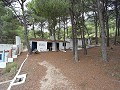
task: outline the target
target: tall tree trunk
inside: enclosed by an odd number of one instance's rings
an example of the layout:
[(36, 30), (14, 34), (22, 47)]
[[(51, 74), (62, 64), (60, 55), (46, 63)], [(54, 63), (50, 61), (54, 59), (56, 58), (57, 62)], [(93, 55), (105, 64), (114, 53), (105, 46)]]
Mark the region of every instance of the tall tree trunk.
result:
[(82, 24), (82, 29), (83, 41), (84, 54), (85, 55), (87, 55), (86, 43), (85, 36), (85, 27), (84, 14), (84, 1), (82, 0), (82, 22), (81, 20)]
[[(78, 43), (77, 40), (78, 42), (77, 38), (77, 34), (75, 34), (75, 60), (77, 63), (79, 59), (78, 54)], [(75, 28), (75, 32), (77, 33), (76, 30)]]
[(119, 15), (118, 26), (118, 36), (120, 36), (120, 17)]
[(95, 30), (95, 40), (97, 46), (98, 43), (98, 23), (97, 12), (95, 10), (94, 14), (95, 14), (94, 18)]
[(58, 35), (58, 40), (60, 40), (60, 31), (61, 27), (60, 24), (61, 26), (60, 20), (61, 20), (59, 16), (59, 24)]
[(73, 50), (73, 59), (74, 61), (75, 49), (75, 43), (74, 30), (74, 18), (73, 14), (71, 14), (71, 18), (72, 28), (72, 38)]
[(33, 29), (34, 38), (36, 38), (36, 36), (34, 26), (34, 19), (33, 22), (33, 26), (32, 31)]
[(55, 41), (56, 39), (55, 27), (57, 23), (57, 22), (56, 18), (53, 18), (52, 23), (52, 34), (54, 38)]
[(27, 23), (25, 15), (24, 6), (24, 1), (21, 5), (22, 12), (23, 16), (23, 20), (25, 32), (24, 34), (25, 36), (25, 42), (27, 46), (28, 52), (30, 54), (31, 54), (31, 50), (30, 45), (28, 38), (28, 32), (27, 27)]
[(105, 14), (106, 24), (107, 36), (107, 47), (109, 47), (109, 27), (108, 20), (109, 22), (109, 17), (107, 12), (108, 12), (107, 6), (108, 4), (108, 0), (106, 0), (105, 3)]
[(111, 46), (109, 44), (109, 26), (108, 21), (109, 19), (108, 18), (110, 17), (106, 16), (106, 24), (107, 36), (107, 47)]
[[(85, 34), (85, 29), (83, 24), (82, 33), (83, 40), (82, 38), (83, 42), (84, 54), (85, 55), (87, 55), (86, 43)], [(82, 23), (84, 24), (84, 22)], [(83, 16), (83, 18), (84, 18), (84, 17)]]
[(40, 26), (40, 28), (41, 26), (40, 35), (42, 39), (44, 38), (43, 27), (43, 23), (42, 21)]
[(116, 0), (115, 3), (115, 8), (116, 20), (116, 28), (114, 41), (114, 45), (116, 45), (117, 38), (118, 32), (118, 0)]
[(66, 27), (67, 39), (69, 37), (68, 30), (68, 26), (67, 17), (66, 20)]
[(52, 24), (52, 35), (54, 39), (54, 43), (53, 41), (54, 45), (55, 52), (56, 50), (57, 52), (57, 47), (56, 40), (55, 27), (57, 23), (56, 17), (55, 19), (54, 17)]
[(101, 38), (102, 42), (101, 46), (102, 52), (102, 59), (107, 62), (107, 54), (105, 42), (105, 38), (104, 25), (103, 21), (102, 8), (102, 3), (101, 5), (100, 0), (97, 0), (98, 11), (100, 24), (101, 34), (101, 36), (102, 40)]
[(76, 33), (75, 22), (75, 15), (73, 10), (74, 6), (74, 1), (71, 2), (72, 5), (70, 9), (71, 17), (72, 28), (72, 32), (73, 46), (73, 60), (77, 62), (78, 62), (78, 58), (79, 60), (78, 56), (77, 45), (77, 33), (76, 35), (77, 31)]
[(66, 33), (65, 32), (66, 29), (65, 24), (65, 17), (63, 17), (64, 19), (63, 18), (64, 26), (64, 50), (66, 50), (66, 47), (65, 36)]
[(52, 35), (52, 31), (51, 20), (48, 20), (48, 29), (50, 33), (50, 38)]

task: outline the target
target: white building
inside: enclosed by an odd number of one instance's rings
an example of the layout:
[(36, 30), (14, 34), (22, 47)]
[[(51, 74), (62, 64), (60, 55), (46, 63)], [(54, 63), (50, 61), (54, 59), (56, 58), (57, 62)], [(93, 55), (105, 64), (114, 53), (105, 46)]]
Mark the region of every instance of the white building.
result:
[(62, 50), (64, 49), (64, 45), (67, 46), (66, 47), (66, 49), (70, 49), (70, 43), (67, 41), (66, 40), (65, 45), (64, 43), (64, 41), (60, 40), (49, 40), (43, 39), (35, 38), (30, 40), (30, 44), (32, 51), (35, 49), (37, 49), (39, 52), (44, 51), (49, 51)]
[(20, 53), (21, 53), (23, 49), (20, 37), (18, 36), (15, 37), (16, 43), (17, 44), (0, 44), (0, 62), (2, 62), (2, 55), (4, 50), (5, 52), (5, 61), (7, 61), (9, 52), (12, 48), (12, 56), (14, 57), (15, 56), (16, 58), (16, 55), (20, 55)]
[[(51, 51), (60, 50), (64, 50), (64, 41), (62, 40), (51, 40), (36, 38), (34, 38), (30, 40), (30, 44), (32, 51), (35, 49), (37, 49), (39, 52), (44, 51)], [(65, 45), (66, 49), (73, 49), (73, 43), (72, 39), (66, 39), (65, 41)], [(78, 46), (78, 48), (81, 48), (82, 46), (82, 40), (80, 39), (77, 40)], [(89, 45), (90, 45), (90, 40), (88, 39), (86, 39), (86, 44)]]
[(23, 49), (22, 50), (23, 46), (22, 47), (23, 43), (22, 45), (21, 40), (19, 36), (16, 36), (16, 44), (0, 44), (0, 68), (6, 68), (6, 63), (9, 62), (13, 62), (13, 58), (17, 58), (17, 55), (21, 55), (19, 54), (21, 53)]
[[(78, 49), (79, 48), (81, 48), (83, 43), (82, 44), (82, 39), (81, 38), (77, 38)], [(69, 44), (70, 46), (69, 45), (70, 49), (73, 49), (73, 40), (71, 39), (67, 39), (65, 40), (71, 43)], [(90, 39), (85, 39), (86, 45), (90, 45), (91, 43)]]

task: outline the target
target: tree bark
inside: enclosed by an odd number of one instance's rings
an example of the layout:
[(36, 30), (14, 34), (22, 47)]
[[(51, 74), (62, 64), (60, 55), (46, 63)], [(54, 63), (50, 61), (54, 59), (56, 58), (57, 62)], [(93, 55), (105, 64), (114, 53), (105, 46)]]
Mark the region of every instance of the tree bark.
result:
[(95, 15), (94, 18), (95, 30), (95, 40), (97, 46), (98, 43), (98, 21), (97, 16), (97, 12), (95, 10), (94, 15)]
[(107, 47), (109, 47), (110, 46), (109, 41), (109, 29), (108, 18), (110, 17), (106, 16), (106, 24), (107, 36)]
[(27, 27), (27, 23), (25, 15), (24, 6), (24, 2), (22, 2), (21, 7), (23, 16), (23, 20), (25, 32), (24, 34), (25, 36), (25, 42), (27, 46), (28, 52), (30, 54), (31, 54), (31, 50), (30, 45), (28, 38), (28, 32)]
[(114, 45), (116, 45), (117, 38), (118, 32), (118, 7), (117, 9), (118, 5), (118, 0), (116, 0), (115, 3), (115, 8), (116, 20), (116, 28), (114, 41)]
[(34, 19), (33, 22), (33, 30), (34, 38), (36, 38), (36, 36), (34, 26)]
[(64, 19), (63, 18), (64, 26), (64, 50), (66, 50), (66, 46), (65, 42), (66, 44), (65, 39), (66, 38), (65, 35), (66, 37), (65, 33), (66, 35), (65, 29), (66, 31), (65, 22), (65, 17), (63, 17)]
[(101, 34), (101, 38), (102, 42), (101, 46), (102, 52), (102, 58), (106, 63), (107, 61), (107, 54), (105, 42), (105, 38), (104, 25), (103, 21), (102, 8), (102, 3), (101, 5), (100, 0), (97, 0), (98, 11), (100, 24)]
[(78, 52), (77, 47), (78, 49), (77, 42), (77, 34), (75, 26), (75, 14), (73, 9), (74, 7), (74, 1), (72, 1), (71, 4), (72, 4), (70, 10), (71, 18), (72, 28), (72, 32), (73, 46), (73, 60), (76, 62), (78, 62), (79, 58), (78, 57)]
[(82, 24), (82, 29), (83, 41), (84, 54), (85, 55), (87, 55), (86, 43), (85, 36), (85, 27), (84, 14), (84, 1), (82, 0), (82, 22), (81, 20)]
[(60, 24), (61, 26), (60, 20), (60, 16), (59, 19), (59, 24), (58, 35), (58, 40), (60, 40), (60, 28), (61, 30)]
[(40, 35), (42, 39), (44, 38), (43, 27), (43, 23), (42, 21), (40, 26), (40, 28), (41, 26)]

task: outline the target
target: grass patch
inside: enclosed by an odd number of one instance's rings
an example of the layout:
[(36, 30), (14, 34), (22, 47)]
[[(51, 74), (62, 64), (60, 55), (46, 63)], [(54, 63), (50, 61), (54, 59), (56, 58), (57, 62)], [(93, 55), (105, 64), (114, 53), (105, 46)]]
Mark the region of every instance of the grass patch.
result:
[(11, 62), (13, 63), (8, 63), (4, 72), (6, 74), (4, 75), (12, 76), (16, 74), (18, 67), (17, 63), (15, 62)]

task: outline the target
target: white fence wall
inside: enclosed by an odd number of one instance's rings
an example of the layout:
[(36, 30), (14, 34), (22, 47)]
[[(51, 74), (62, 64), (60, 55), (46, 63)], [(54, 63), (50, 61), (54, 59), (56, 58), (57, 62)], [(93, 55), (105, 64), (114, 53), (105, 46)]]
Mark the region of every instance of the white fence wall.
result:
[(9, 50), (13, 47), (13, 44), (0, 44), (0, 51), (6, 50), (4, 51)]

